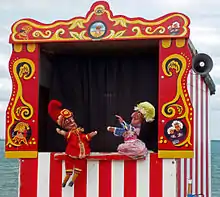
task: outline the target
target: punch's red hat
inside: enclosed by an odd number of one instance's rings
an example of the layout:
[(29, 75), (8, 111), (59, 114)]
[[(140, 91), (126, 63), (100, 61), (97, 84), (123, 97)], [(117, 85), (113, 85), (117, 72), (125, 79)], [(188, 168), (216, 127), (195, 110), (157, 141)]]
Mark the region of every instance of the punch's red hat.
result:
[(56, 100), (51, 100), (48, 106), (48, 112), (51, 118), (56, 122), (57, 122), (57, 120), (60, 115), (64, 118), (68, 118), (72, 116), (73, 116), (72, 112), (67, 109), (62, 109), (62, 103)]

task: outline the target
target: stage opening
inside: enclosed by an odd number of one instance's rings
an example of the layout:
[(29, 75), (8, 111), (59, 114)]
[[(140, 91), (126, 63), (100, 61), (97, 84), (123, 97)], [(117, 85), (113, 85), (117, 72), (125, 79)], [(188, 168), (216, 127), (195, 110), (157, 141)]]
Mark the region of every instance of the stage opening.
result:
[(62, 102), (64, 108), (67, 108), (74, 112), (75, 119), (79, 126), (83, 127), (86, 133), (97, 130), (99, 134), (93, 138), (91, 142), (91, 146), (92, 152), (116, 152), (119, 144), (123, 142), (123, 138), (114, 136), (113, 134), (107, 131), (107, 126), (120, 126), (115, 116), (116, 114), (122, 116), (127, 123), (130, 123), (132, 113), (135, 105), (139, 102), (144, 101), (148, 101), (153, 104), (156, 110), (156, 114), (155, 121), (151, 123), (144, 123), (141, 129), (141, 133), (139, 137), (146, 145), (148, 149), (157, 152), (158, 140), (158, 123), (157, 119), (158, 103), (158, 82), (159, 46), (157, 41), (124, 41), (98, 42), (69, 44), (65, 43), (41, 45), (39, 92), (39, 152), (58, 152), (65, 151), (65, 141), (63, 137), (56, 132), (56, 125), (49, 116), (47, 111), (47, 107), (50, 100), (56, 99)]

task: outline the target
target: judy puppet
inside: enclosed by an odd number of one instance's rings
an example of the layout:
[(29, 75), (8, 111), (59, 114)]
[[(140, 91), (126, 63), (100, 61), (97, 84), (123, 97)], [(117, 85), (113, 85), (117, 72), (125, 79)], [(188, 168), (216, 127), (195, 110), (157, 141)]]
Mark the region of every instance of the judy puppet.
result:
[(144, 142), (141, 141), (138, 137), (140, 133), (141, 128), (141, 124), (145, 121), (147, 122), (151, 122), (154, 120), (155, 114), (155, 109), (153, 105), (148, 102), (140, 102), (135, 108), (134, 106), (134, 111), (131, 115), (132, 120), (131, 120), (130, 124), (126, 123), (121, 116), (116, 115), (122, 127), (121, 128), (117, 127), (110, 127), (112, 126), (106, 127), (108, 131), (113, 133), (116, 136), (122, 136), (124, 139), (124, 143), (120, 144), (117, 149), (120, 154), (126, 155), (133, 158), (141, 158), (146, 156), (147, 152), (147, 148)]

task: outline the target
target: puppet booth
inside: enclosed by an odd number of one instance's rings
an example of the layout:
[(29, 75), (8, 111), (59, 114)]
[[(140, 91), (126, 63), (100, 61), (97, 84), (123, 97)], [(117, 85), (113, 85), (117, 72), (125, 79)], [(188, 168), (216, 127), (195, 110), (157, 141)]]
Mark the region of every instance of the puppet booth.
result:
[(182, 13), (170, 13), (154, 20), (148, 20), (141, 18), (131, 18), (121, 15), (114, 15), (107, 2), (101, 1), (93, 4), (85, 16), (78, 16), (68, 20), (59, 20), (49, 24), (44, 24), (32, 19), (22, 19), (14, 23), (11, 29), (10, 42), (13, 48), (9, 64), (9, 70), (13, 85), (12, 92), (6, 114), (6, 135), (5, 154), (6, 158), (18, 158), (20, 162), (19, 171), (19, 197), (157, 197), (185, 197), (189, 194), (200, 194), (206, 197), (210, 197), (209, 119), (209, 96), (215, 93), (215, 86), (209, 74), (213, 65), (212, 60), (208, 55), (197, 52), (189, 38), (190, 34), (190, 19)]

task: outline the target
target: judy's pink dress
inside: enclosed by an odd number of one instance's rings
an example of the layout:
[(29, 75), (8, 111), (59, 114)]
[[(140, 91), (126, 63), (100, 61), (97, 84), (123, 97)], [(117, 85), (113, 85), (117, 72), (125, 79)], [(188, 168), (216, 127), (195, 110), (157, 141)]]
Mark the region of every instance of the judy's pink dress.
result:
[(145, 143), (138, 139), (138, 137), (140, 133), (140, 125), (134, 126), (130, 124), (127, 124), (124, 120), (121, 124), (123, 128), (114, 127), (114, 135), (117, 136), (123, 136), (124, 138), (124, 143), (120, 144), (117, 149), (119, 153), (125, 155), (133, 157), (145, 157), (147, 153), (147, 149), (145, 145)]

